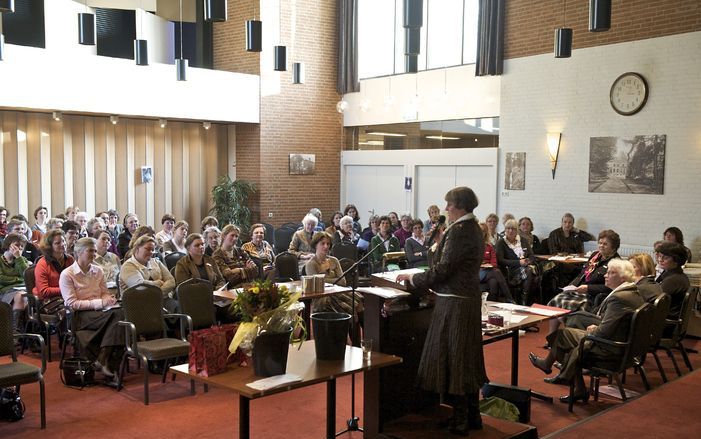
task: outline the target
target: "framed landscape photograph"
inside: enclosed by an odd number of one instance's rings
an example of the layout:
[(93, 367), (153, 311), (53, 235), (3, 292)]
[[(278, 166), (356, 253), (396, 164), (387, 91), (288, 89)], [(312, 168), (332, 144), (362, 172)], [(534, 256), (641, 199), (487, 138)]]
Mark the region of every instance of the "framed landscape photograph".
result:
[(505, 160), (505, 168), (504, 177), (505, 181), (504, 186), (505, 190), (525, 190), (525, 172), (526, 152), (518, 152), (516, 153), (506, 153)]
[(315, 173), (315, 154), (301, 154), (295, 153), (289, 155), (289, 175), (309, 175)]
[(666, 139), (666, 135), (640, 135), (626, 138), (622, 137), (590, 137), (589, 192), (610, 193), (655, 194), (663, 194), (664, 188), (664, 178)]

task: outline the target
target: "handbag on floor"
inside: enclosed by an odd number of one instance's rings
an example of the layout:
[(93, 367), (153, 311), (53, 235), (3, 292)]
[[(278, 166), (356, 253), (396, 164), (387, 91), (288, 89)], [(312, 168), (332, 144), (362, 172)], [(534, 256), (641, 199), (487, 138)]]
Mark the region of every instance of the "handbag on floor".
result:
[(11, 388), (5, 388), (0, 391), (0, 420), (4, 420), (12, 422), (21, 420), (24, 416), (25, 406), (18, 392)]
[(94, 373), (93, 362), (86, 358), (78, 357), (71, 357), (63, 360), (60, 370), (60, 375), (62, 383), (66, 386), (82, 389), (87, 386), (94, 384)]

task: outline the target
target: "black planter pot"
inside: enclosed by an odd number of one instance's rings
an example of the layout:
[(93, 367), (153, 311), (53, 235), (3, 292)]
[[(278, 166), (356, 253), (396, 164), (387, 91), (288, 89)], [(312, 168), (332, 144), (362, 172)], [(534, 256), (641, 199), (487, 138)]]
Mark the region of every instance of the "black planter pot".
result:
[(315, 344), (316, 356), (318, 360), (342, 360), (345, 356), (345, 351), (351, 316), (346, 313), (324, 312), (311, 314), (311, 319)]
[(253, 349), (253, 355), (252, 355), (254, 371), (257, 376), (265, 377), (283, 374), (286, 372), (286, 366), (290, 340), (292, 329), (286, 332), (272, 333), (264, 332), (256, 337)]

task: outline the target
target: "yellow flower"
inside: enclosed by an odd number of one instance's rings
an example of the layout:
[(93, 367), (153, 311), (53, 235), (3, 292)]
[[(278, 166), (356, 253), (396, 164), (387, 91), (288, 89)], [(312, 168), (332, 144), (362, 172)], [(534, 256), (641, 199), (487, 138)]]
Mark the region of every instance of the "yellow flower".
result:
[(255, 294), (259, 294), (260, 290), (259, 287), (253, 287), (251, 290), (252, 293)]

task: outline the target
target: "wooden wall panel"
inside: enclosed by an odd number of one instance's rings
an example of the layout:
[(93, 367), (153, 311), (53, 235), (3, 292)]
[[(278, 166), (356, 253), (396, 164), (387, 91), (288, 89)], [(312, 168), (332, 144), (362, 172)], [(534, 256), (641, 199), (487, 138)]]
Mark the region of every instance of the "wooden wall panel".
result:
[(107, 121), (103, 118), (94, 118), (94, 173), (95, 185), (94, 183), (95, 213), (109, 209), (107, 197), (107, 162), (106, 139), (106, 134), (105, 129)]
[[(73, 172), (72, 187), (68, 190), (72, 190), (73, 196), (73, 205), (79, 207), (81, 211), (86, 209), (86, 196), (85, 185), (88, 184), (85, 177), (85, 127), (84, 118), (80, 116), (64, 116), (64, 119), (69, 128), (71, 136)], [(94, 213), (88, 212), (89, 216)]]
[(50, 186), (51, 184), (51, 204), (52, 208), (49, 212), (50, 216), (60, 213), (66, 205), (65, 200), (64, 178), (63, 133), (63, 126), (62, 122), (55, 121), (51, 118), (49, 131), (50, 139), (51, 173)]
[(125, 123), (120, 123), (113, 125), (115, 141), (115, 177), (116, 199), (116, 205), (115, 207), (120, 214), (120, 222), (124, 215), (129, 212), (128, 207), (128, 200), (127, 187), (130, 183), (128, 179), (127, 162), (127, 127)]
[(47, 208), (50, 215), (53, 210), (51, 188), (51, 181), (52, 177), (51, 168), (52, 164), (51, 143), (51, 119), (48, 114), (40, 118), (39, 124), (40, 136), (40, 153), (39, 157), (40, 165), (40, 204)]
[(183, 188), (186, 187), (183, 182), (185, 178), (183, 171), (183, 132), (184, 124), (180, 122), (175, 122), (170, 130), (171, 136), (171, 163), (172, 181), (171, 198), (172, 202), (171, 213), (179, 220), (184, 218), (183, 211)]
[(5, 133), (4, 140), (4, 176), (5, 202), (4, 206), (8, 211), (8, 217), (17, 212), (18, 208), (18, 192), (17, 188), (18, 172), (17, 141), (17, 113), (6, 113), (3, 119), (3, 132)]
[(152, 159), (151, 158), (154, 174), (154, 180), (152, 184), (153, 190), (153, 204), (155, 216), (154, 217), (154, 227), (158, 230), (160, 226), (160, 219), (163, 214), (167, 212), (165, 200), (166, 200), (166, 162), (165, 153), (166, 147), (165, 143), (166, 135), (166, 130), (157, 125), (154, 127)]
[(26, 189), (27, 197), (27, 217), (31, 222), (33, 218), (32, 214), (35, 208), (41, 204), (41, 162), (43, 159), (41, 156), (41, 131), (40, 124), (43, 115), (35, 114), (27, 114), (27, 132), (26, 159), (27, 185)]
[(188, 130), (189, 144), (188, 155), (189, 159), (188, 163), (189, 187), (189, 192), (190, 208), (184, 213), (191, 225), (191, 230), (199, 233), (200, 230), (198, 218), (202, 218), (201, 211), (202, 205), (201, 201), (203, 192), (203, 186), (202, 181), (205, 168), (202, 163), (202, 141), (205, 135), (202, 131), (206, 131), (198, 124), (188, 123)]
[(141, 182), (141, 166), (146, 165), (146, 123), (142, 120), (134, 120), (129, 122), (134, 125), (134, 144), (133, 169), (129, 176), (130, 181), (134, 188), (134, 198), (135, 204), (134, 211), (143, 213), (139, 217), (142, 224), (146, 224), (147, 219), (146, 210), (146, 184)]

